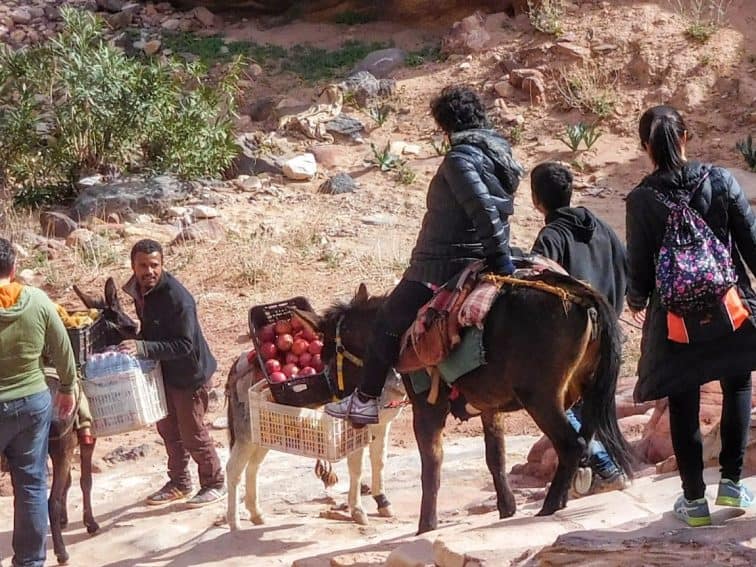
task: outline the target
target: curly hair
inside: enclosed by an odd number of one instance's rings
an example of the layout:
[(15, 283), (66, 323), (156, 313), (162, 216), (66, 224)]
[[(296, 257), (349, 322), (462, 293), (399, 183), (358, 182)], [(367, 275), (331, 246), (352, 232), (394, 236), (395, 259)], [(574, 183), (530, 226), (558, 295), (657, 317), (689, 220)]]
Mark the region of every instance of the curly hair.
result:
[(471, 87), (460, 85), (446, 86), (437, 97), (430, 104), (432, 115), (438, 125), (445, 133), (450, 134), (461, 131), (482, 128), (490, 128), (491, 124), (487, 116), (484, 106), (477, 93)]
[(535, 167), (531, 173), (531, 189), (533, 194), (545, 209), (550, 212), (562, 207), (566, 207), (570, 205), (572, 193), (573, 176), (568, 168), (556, 162), (544, 162)]
[(16, 253), (11, 242), (4, 238), (0, 238), (0, 277), (4, 278), (10, 276), (15, 265)]

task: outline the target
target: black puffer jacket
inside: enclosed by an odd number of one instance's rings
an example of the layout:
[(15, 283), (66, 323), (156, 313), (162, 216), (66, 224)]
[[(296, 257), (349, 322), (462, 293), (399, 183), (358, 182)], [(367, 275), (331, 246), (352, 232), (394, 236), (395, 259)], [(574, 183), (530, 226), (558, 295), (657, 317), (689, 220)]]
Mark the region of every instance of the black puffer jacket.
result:
[(137, 343), (140, 355), (148, 359), (160, 361), (165, 383), (177, 389), (195, 390), (207, 382), (217, 369), (217, 364), (204, 337), (197, 316), (195, 300), (182, 284), (168, 272), (163, 272), (161, 279), (155, 287), (143, 296), (140, 294), (134, 277), (123, 287), (124, 291), (134, 298), (138, 315), (141, 322), (140, 339)]
[(451, 137), (451, 148), (431, 182), (427, 196), (427, 208), (405, 278), (414, 281), (442, 284), (446, 282), (473, 260), (486, 259), (490, 268), (506, 270), (511, 264), (509, 244), (509, 217), (513, 212), (513, 197), (524, 170), (513, 157), (508, 142), (495, 131), (480, 129), (455, 133)]
[[(753, 317), (736, 332), (720, 339), (688, 345), (670, 342), (667, 338), (666, 314), (655, 291), (655, 263), (664, 233), (668, 210), (655, 194), (654, 189), (661, 192), (694, 192), (690, 205), (700, 214), (722, 242), (732, 242), (732, 256), (741, 291), (752, 311), (756, 313), (756, 295), (751, 287), (746, 264), (752, 273), (756, 273), (756, 217), (736, 180), (726, 169), (690, 162), (681, 171), (668, 174), (654, 174), (647, 177), (628, 195), (626, 213), (628, 264), (628, 305), (636, 311), (647, 306), (635, 394), (637, 401), (657, 399), (692, 388), (709, 381), (750, 372), (756, 368), (756, 330)], [(708, 178), (701, 181), (708, 170)]]

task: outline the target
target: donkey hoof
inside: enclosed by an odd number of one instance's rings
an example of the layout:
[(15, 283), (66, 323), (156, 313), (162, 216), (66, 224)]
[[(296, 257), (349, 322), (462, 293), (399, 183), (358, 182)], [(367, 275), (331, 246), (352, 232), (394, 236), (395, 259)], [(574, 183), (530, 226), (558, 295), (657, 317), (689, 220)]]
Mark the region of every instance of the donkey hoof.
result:
[(366, 513), (361, 509), (358, 508), (351, 511), (351, 516), (355, 523), (362, 525), (368, 525), (368, 519)]
[(89, 535), (93, 535), (97, 533), (100, 528), (99, 524), (96, 521), (86, 522), (86, 528)]
[(59, 565), (67, 565), (70, 558), (69, 554), (67, 552), (63, 552), (59, 554), (56, 554), (57, 561)]
[(257, 525), (261, 525), (265, 524), (265, 522), (264, 517), (260, 514), (255, 514), (250, 517), (250, 521), (254, 524)]
[(239, 531), (240, 529), (240, 525), (238, 521), (238, 520), (234, 521), (228, 521), (228, 523), (230, 531)]
[(390, 518), (394, 517), (393, 508), (392, 510), (391, 504), (387, 506), (378, 508), (378, 515), (381, 517)]

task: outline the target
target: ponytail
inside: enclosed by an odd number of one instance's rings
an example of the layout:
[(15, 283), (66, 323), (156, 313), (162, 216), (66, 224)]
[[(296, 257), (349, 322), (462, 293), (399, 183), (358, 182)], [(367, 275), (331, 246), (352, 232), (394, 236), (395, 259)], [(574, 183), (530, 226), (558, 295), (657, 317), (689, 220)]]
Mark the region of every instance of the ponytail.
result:
[(639, 126), (639, 133), (642, 144), (648, 149), (655, 164), (661, 171), (676, 171), (682, 168), (685, 163), (683, 149), (687, 128), (680, 114), (673, 107), (663, 105), (650, 108), (645, 112), (641, 118)]

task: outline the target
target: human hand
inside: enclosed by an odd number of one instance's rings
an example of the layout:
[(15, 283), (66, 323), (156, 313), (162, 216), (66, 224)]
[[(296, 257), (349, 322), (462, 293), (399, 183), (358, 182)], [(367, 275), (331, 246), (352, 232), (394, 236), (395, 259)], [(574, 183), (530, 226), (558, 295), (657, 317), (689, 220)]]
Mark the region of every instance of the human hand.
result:
[(57, 419), (63, 421), (68, 420), (73, 412), (75, 404), (75, 398), (73, 393), (65, 393), (57, 392), (53, 403), (54, 413)]
[(123, 340), (118, 346), (118, 351), (122, 353), (127, 354), (135, 357), (138, 353), (137, 341), (132, 339), (128, 340)]
[(644, 309), (637, 311), (633, 311), (632, 314), (633, 319), (637, 324), (642, 325), (644, 324), (646, 313), (646, 309)]

